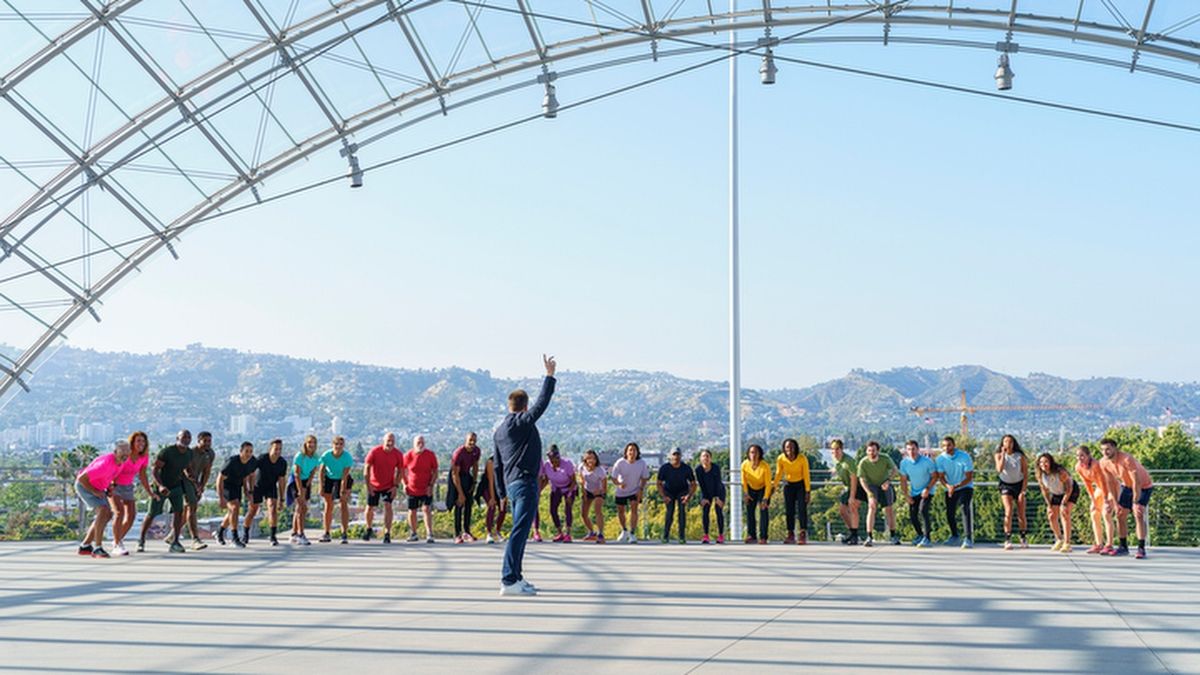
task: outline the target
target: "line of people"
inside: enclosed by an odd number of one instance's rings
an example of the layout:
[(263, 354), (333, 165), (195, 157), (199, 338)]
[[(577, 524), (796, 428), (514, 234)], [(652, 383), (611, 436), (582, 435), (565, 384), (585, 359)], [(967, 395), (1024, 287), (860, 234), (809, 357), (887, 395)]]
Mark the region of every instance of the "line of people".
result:
[[(875, 546), (875, 523), (882, 509), (887, 542), (901, 544), (895, 513), (897, 485), (907, 502), (917, 548), (933, 546), (930, 507), (940, 484), (951, 535), (945, 545), (974, 547), (974, 458), (947, 436), (937, 457), (923, 455), (915, 441), (909, 441), (899, 466), (872, 440), (858, 461), (848, 455), (841, 440), (831, 441), (831, 477), (845, 486), (838, 498), (840, 515), (847, 529), (842, 543)], [(111, 518), (114, 543), (112, 555), (129, 555), (124, 542), (136, 518), (134, 483), (138, 482), (152, 499), (136, 547), (141, 553), (154, 520), (169, 509), (173, 519), (167, 540), (171, 552), (184, 552), (180, 539), (187, 524), (195, 551), (206, 547), (197, 527), (197, 505), (208, 484), (215, 459), (210, 432), (201, 432), (194, 447), (186, 429), (150, 461), (148, 437), (140, 430), (80, 471), (75, 491), (95, 516), (78, 553), (109, 558), (101, 540)], [(248, 441), (218, 469), (215, 487), (223, 516), (216, 538), (221, 545), (245, 546), (261, 509), (271, 545), (278, 545), (279, 522), (286, 506), (292, 505), (290, 544), (309, 545), (306, 528), (310, 500), (318, 494), (323, 503), (321, 542), (332, 542), (334, 517), (340, 515), (340, 543), (347, 543), (355, 461), (340, 435), (321, 453), (315, 436), (308, 436), (289, 464), (279, 438), (258, 456)], [(1090, 496), (1094, 543), (1088, 553), (1128, 555), (1127, 515), (1135, 514), (1138, 558), (1146, 557), (1146, 509), (1153, 487), (1147, 470), (1113, 441), (1104, 438), (1098, 460), (1085, 445), (1076, 449), (1076, 480), (1049, 452), (1037, 456), (1033, 473), (1045, 502), (1056, 551), (1071, 552), (1071, 513), (1083, 491)], [(611, 483), (620, 531), (617, 543), (637, 543), (640, 508), (652, 475), (637, 443), (628, 443), (610, 470), (603, 467), (595, 450), (586, 451), (577, 466), (551, 444), (537, 473), (537, 492), (548, 490), (554, 542), (571, 542), (577, 498), (587, 542), (605, 543), (604, 509)], [(422, 522), (425, 542), (433, 543), (433, 497), (440, 470), (437, 456), (418, 434), (407, 452), (397, 447), (395, 434), (387, 433), (362, 464), (367, 496), (363, 541), (375, 538), (376, 508), (382, 508), (382, 543), (391, 543), (394, 501), (404, 489), (411, 542), (418, 542), (418, 516)], [(767, 544), (771, 499), (783, 499), (787, 533), (783, 544), (807, 544), (813, 479), (809, 461), (793, 438), (783, 441), (773, 472), (760, 445), (750, 445), (740, 468), (748, 543)], [(694, 468), (683, 461), (681, 449), (674, 448), (654, 476), (665, 511), (662, 541), (686, 541), (688, 505), (699, 499), (703, 544), (725, 542), (726, 482), (710, 451), (702, 451)], [(484, 457), (474, 432), (451, 455), (446, 494), (446, 507), (453, 511), (454, 543), (474, 542), (472, 507), (485, 504), (486, 543), (499, 542), (509, 503), (499, 488), (495, 456)], [(1025, 453), (1012, 435), (1005, 435), (992, 455), (1004, 508), (1005, 549), (1028, 546), (1025, 497), (1030, 473)], [(533, 516), (532, 540), (543, 541), (540, 515)], [(861, 522), (860, 504), (867, 504), (865, 524)]]

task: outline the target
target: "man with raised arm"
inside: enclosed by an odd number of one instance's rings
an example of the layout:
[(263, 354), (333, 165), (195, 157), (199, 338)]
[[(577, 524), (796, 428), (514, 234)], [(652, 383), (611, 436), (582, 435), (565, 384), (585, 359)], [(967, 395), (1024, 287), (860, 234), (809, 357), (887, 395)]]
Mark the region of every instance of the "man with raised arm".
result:
[(513, 524), (504, 554), (500, 592), (501, 596), (532, 596), (537, 594), (537, 589), (524, 579), (522, 566), (525, 548), (535, 513), (538, 509), (538, 477), (542, 453), (542, 445), (536, 423), (548, 407), (555, 387), (556, 363), (554, 357), (543, 357), (546, 374), (535, 404), (529, 409), (529, 396), (523, 389), (516, 389), (508, 395), (508, 413), (494, 432), (495, 468), (502, 480), (497, 481), (497, 491), (512, 504)]

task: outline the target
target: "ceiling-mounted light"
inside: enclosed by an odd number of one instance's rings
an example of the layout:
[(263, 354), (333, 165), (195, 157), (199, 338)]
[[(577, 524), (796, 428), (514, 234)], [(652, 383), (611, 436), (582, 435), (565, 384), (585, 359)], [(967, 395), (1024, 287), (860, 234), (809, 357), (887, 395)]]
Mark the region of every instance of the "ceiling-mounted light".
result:
[(555, 86), (549, 82), (545, 82), (545, 91), (542, 104), (543, 116), (548, 119), (556, 118), (559, 105), (556, 95)]
[(363, 184), (364, 173), (360, 167), (359, 161), (356, 155), (350, 153), (349, 158), (351, 188), (361, 188)]
[(777, 69), (772, 51), (769, 47), (763, 56), (761, 65), (759, 71), (762, 84), (767, 85), (775, 84), (776, 80)]
[(994, 76), (997, 89), (1001, 91), (1006, 91), (1012, 89), (1013, 83), (1014, 73), (1010, 66), (1010, 62), (1008, 53), (1001, 53), (998, 60), (998, 65)]

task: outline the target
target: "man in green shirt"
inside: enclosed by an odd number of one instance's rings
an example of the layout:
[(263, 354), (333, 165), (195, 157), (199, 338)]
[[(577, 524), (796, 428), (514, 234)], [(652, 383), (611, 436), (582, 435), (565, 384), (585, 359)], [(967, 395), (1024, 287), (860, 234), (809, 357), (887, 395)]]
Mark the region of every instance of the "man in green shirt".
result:
[(189, 474), (193, 454), (189, 445), (192, 439), (189, 431), (181, 430), (177, 435), (175, 444), (160, 450), (154, 463), (152, 473), (153, 479), (150, 510), (144, 520), (139, 539), (138, 552), (144, 552), (146, 536), (155, 518), (163, 513), (166, 502), (170, 503), (173, 520), (173, 527), (170, 537), (170, 552), (181, 553), (185, 551), (179, 540), (184, 521), (184, 501), (187, 494), (195, 489), (195, 478)]
[(200, 539), (197, 513), (199, 501), (202, 497), (207, 485), (215, 458), (215, 452), (212, 448), (212, 434), (207, 431), (202, 431), (197, 434), (197, 446), (192, 449), (192, 458), (189, 468), (189, 473), (193, 480), (192, 495), (185, 494), (185, 516), (193, 541), (192, 550), (202, 550), (208, 546)]
[(893, 545), (901, 544), (896, 528), (894, 508), (895, 494), (891, 481), (897, 474), (897, 467), (890, 457), (881, 453), (879, 444), (875, 441), (870, 441), (866, 447), (867, 454), (859, 462), (856, 476), (866, 491), (868, 501), (867, 524), (867, 536), (864, 542), (864, 546), (873, 546), (873, 536), (876, 513), (881, 504), (884, 508), (888, 534)]
[(866, 500), (866, 495), (857, 479), (857, 463), (845, 453), (843, 441), (835, 438), (831, 443), (831, 452), (834, 462), (834, 466), (831, 470), (832, 477), (843, 482), (847, 489), (839, 497), (839, 513), (850, 534), (841, 540), (847, 545), (857, 545), (859, 541), (858, 533), (859, 523), (859, 505), (860, 501)]

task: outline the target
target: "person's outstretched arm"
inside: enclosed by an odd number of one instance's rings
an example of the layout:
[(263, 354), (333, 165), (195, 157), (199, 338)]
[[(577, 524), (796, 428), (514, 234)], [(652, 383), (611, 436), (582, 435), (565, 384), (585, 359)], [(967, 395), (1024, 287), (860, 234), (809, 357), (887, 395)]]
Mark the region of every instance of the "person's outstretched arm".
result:
[(547, 357), (543, 354), (543, 358), (546, 374), (537, 398), (532, 407), (526, 412), (517, 416), (521, 423), (535, 423), (544, 413), (547, 409), (554, 391), (555, 383), (556, 362), (553, 356)]

